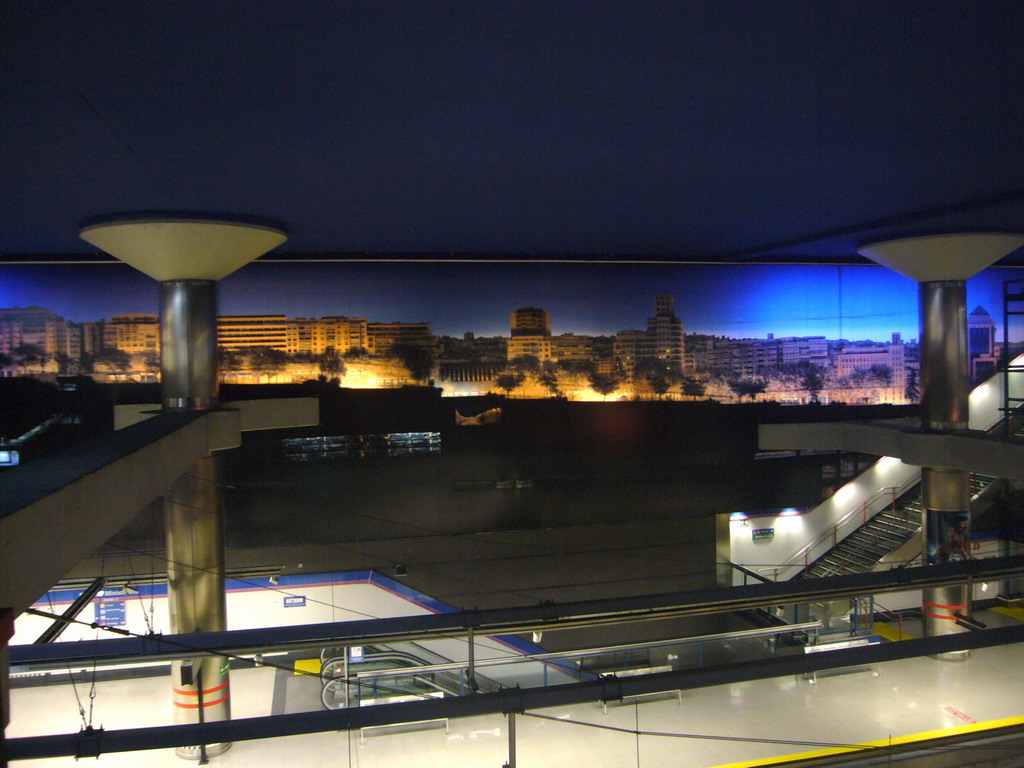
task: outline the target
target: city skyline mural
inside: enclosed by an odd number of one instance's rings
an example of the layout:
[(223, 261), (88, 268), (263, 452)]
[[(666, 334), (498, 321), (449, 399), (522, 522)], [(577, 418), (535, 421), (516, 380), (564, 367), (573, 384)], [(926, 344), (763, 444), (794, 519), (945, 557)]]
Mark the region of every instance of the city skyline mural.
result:
[[(562, 397), (578, 400), (667, 398), (791, 403), (909, 403), (919, 399), (917, 285), (885, 268), (869, 266), (730, 265), (617, 262), (408, 261), (250, 263), (219, 283), (219, 377), (226, 383), (298, 383), (314, 380), (352, 388), (384, 388), (428, 383), (450, 396), (501, 393), (518, 397)], [(103, 381), (158, 381), (160, 373), (159, 284), (124, 264), (9, 265), (0, 274), (0, 375), (86, 374)], [(976, 384), (995, 372), (1000, 351), (1003, 285), (1020, 272), (991, 268), (968, 282), (969, 376)]]
[[(288, 317), (348, 316), (387, 322), (426, 322), (438, 336), (461, 336), (468, 331), (480, 336), (509, 335), (509, 313), (522, 306), (542, 307), (551, 315), (552, 334), (612, 335), (623, 330), (641, 328), (652, 312), (655, 294), (672, 294), (686, 333), (745, 338), (820, 336), (832, 339), (887, 341), (898, 332), (906, 342), (918, 338), (917, 284), (882, 267), (739, 264), (564, 263), (265, 262), (248, 265), (219, 283), (219, 310), (222, 315), (282, 314)], [(115, 264), (0, 265), (0, 308), (40, 306), (76, 324), (124, 314), (158, 314), (158, 283), (125, 265)], [(1024, 277), (1024, 270), (991, 267), (967, 281), (968, 313), (980, 305), (992, 315), (1001, 338), (1003, 283)]]

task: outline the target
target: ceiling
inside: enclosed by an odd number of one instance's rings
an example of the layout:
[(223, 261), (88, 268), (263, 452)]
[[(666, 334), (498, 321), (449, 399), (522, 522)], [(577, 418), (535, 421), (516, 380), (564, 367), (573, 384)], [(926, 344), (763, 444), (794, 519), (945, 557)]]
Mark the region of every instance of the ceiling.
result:
[(971, 229), (1024, 231), (1024, 2), (1011, 1), (713, 0), (441, 2), (222, 1), (217, 3), (7, 0), (0, 5), (0, 148), (0, 259), (9, 261), (94, 252), (77, 234), (80, 220), (121, 212), (184, 211), (241, 214), (279, 221), (291, 234), (280, 254), (452, 254), (739, 260), (845, 261), (865, 242), (903, 235)]

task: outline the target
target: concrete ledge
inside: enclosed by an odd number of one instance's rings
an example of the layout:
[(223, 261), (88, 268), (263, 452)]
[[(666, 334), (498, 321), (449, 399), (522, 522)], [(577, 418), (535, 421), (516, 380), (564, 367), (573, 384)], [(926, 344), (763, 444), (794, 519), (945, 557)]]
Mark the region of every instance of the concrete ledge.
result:
[[(241, 431), (247, 431), (312, 426), (319, 423), (319, 399), (314, 397), (297, 397), (251, 400), (231, 401), (224, 404), (213, 413), (233, 410), (240, 412), (239, 427)], [(157, 403), (120, 405), (115, 407), (115, 430), (119, 430), (131, 425), (151, 418), (161, 411), (161, 405)], [(235, 447), (237, 443), (222, 447)]]
[(81, 445), (73, 449), (5, 472), (0, 482), (0, 605), (21, 612), (69, 571), (80, 560), (95, 551), (153, 499), (165, 492), (198, 458), (207, 454), (219, 427), (204, 413), (165, 414)]
[(930, 433), (907, 425), (864, 422), (829, 422), (801, 424), (762, 424), (759, 428), (759, 447), (763, 450), (840, 450), (899, 458), (905, 463), (920, 466), (943, 467), (979, 472), (995, 476), (1024, 480), (1024, 443), (994, 437), (982, 432), (973, 430), (960, 433)]

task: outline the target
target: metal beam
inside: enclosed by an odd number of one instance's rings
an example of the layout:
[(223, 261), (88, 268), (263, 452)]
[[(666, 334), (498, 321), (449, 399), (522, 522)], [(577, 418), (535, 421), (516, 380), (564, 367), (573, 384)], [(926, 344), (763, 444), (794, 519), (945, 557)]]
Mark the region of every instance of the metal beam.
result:
[(42, 646), (12, 646), (12, 664), (63, 663), (82, 659), (115, 660), (150, 660), (180, 656), (186, 648), (190, 655), (264, 653), (268, 648), (293, 650), (334, 645), (432, 639), (435, 635), (465, 636), (472, 627), (477, 634), (519, 633), (702, 615), (798, 602), (812, 602), (967, 583), (968, 578), (993, 581), (1024, 575), (1024, 555), (1009, 557), (966, 561), (937, 566), (898, 569), (882, 572), (631, 597), (581, 601), (559, 604), (547, 602), (532, 606), (329, 623), (203, 633), (104, 640), (81, 644), (62, 644), (59, 649)]
[(19, 760), (71, 756), (97, 756), (104, 753), (169, 748), (185, 744), (218, 743), (343, 730), (435, 719), (530, 711), (549, 707), (607, 701), (667, 690), (687, 690), (851, 666), (858, 666), (915, 657), (1024, 642), (1024, 624), (1003, 628), (855, 648), (824, 653), (791, 656), (624, 678), (609, 677), (598, 680), (526, 689), (510, 688), (494, 693), (479, 693), (469, 696), (244, 719), (197, 724), (40, 736), (8, 740), (8, 759)]

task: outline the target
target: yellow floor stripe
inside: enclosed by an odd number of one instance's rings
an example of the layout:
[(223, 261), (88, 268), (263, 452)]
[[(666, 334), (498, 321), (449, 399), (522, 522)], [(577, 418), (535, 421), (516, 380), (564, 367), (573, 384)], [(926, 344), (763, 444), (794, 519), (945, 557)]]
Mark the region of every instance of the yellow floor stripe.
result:
[(1008, 607), (997, 606), (989, 609), (1015, 619), (1024, 623), (1024, 608)]
[(321, 670), (321, 661), (318, 659), (310, 659), (306, 660), (297, 660), (294, 664), (294, 674), (310, 674), (319, 675)]
[(886, 622), (875, 622), (874, 627), (875, 633), (890, 641), (894, 641), (914, 639), (913, 635), (909, 634), (905, 627), (901, 637), (898, 625), (894, 625)]
[(939, 729), (903, 736), (867, 742), (849, 747), (837, 747), (763, 759), (732, 763), (718, 766), (714, 768), (755, 768), (759, 766), (771, 766), (793, 761), (844, 754), (870, 748), (893, 746), (934, 739), (1024, 724), (1024, 715), (943, 729)]

